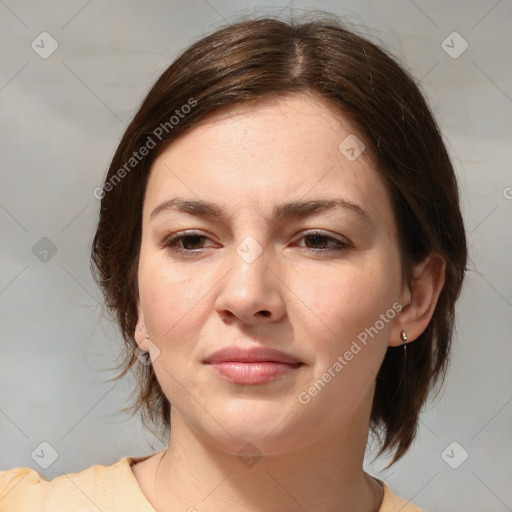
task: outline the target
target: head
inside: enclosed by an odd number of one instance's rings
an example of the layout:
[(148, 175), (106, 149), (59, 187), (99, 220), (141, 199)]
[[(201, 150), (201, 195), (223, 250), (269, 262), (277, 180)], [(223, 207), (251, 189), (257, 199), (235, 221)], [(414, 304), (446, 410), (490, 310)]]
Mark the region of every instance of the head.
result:
[[(93, 270), (125, 340), (125, 355), (118, 378), (132, 368), (139, 379), (132, 408), (141, 411), (144, 422), (169, 427), (171, 404), (198, 434), (232, 454), (251, 441), (262, 452), (271, 454), (342, 432), (362, 403), (369, 403), (370, 427), (381, 441), (381, 452), (392, 451), (396, 462), (414, 440), (420, 411), (432, 390), (442, 382), (447, 366), (454, 323), (454, 306), (462, 285), (467, 255), (465, 235), (454, 169), (433, 116), (418, 85), (390, 53), (341, 25), (335, 17), (290, 23), (268, 18), (241, 22), (222, 28), (186, 49), (158, 79), (125, 132), (112, 161), (103, 188), (99, 222), (92, 249)], [(214, 351), (233, 345), (262, 345), (288, 353), (301, 363), (299, 368), (266, 385), (240, 386), (215, 377), (205, 362)], [(138, 347), (151, 353), (151, 365), (138, 358)], [(400, 332), (406, 331), (409, 341), (405, 358)], [(316, 420), (320, 414), (324, 419), (320, 430)]]

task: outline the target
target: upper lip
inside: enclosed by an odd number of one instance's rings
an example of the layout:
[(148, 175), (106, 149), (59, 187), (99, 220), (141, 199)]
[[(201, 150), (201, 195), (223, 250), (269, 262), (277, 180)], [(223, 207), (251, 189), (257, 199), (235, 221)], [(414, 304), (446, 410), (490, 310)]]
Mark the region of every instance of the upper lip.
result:
[(237, 346), (229, 346), (213, 353), (204, 361), (207, 363), (234, 362), (242, 362), (246, 363), (257, 362), (276, 362), (290, 364), (296, 364), (301, 362), (298, 359), (283, 352), (274, 349), (263, 347), (257, 347), (245, 348)]

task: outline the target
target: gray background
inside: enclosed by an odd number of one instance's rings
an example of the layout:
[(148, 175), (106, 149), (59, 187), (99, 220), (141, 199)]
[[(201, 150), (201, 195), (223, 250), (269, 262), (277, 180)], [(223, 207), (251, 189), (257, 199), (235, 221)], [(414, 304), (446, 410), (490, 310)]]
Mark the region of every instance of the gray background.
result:
[[(131, 390), (130, 378), (109, 382), (121, 338), (101, 315), (101, 296), (89, 272), (89, 252), (99, 205), (92, 192), (100, 184), (120, 137), (147, 90), (181, 49), (226, 21), (235, 21), (241, 14), (287, 13), (292, 6), (297, 14), (308, 8), (326, 9), (340, 14), (370, 38), (379, 37), (403, 61), (421, 82), (440, 123), (459, 176), (471, 251), (471, 267), (458, 308), (459, 317), (452, 364), (443, 394), (424, 411), (417, 440), (407, 456), (389, 470), (378, 473), (387, 461), (366, 464), (368, 471), (385, 480), (395, 492), (429, 511), (512, 511), (512, 400), (511, 343), (512, 283), (510, 278), (512, 197), (511, 148), (512, 77), (510, 61), (512, 8), (511, 1), (453, 1), (397, 0), (385, 2), (266, 2), (222, 0), (191, 0), (187, 2), (84, 1), (39, 2), (0, 0), (0, 38), (1, 168), (0, 216), (2, 244), (0, 274), (1, 353), (0, 368), (0, 469), (29, 465), (48, 478), (97, 464), (111, 464), (121, 457), (149, 454), (164, 447), (150, 433), (143, 432), (138, 418), (119, 412)], [(59, 456), (46, 470), (30, 454), (41, 452), (40, 442), (50, 443)], [(32, 40), (47, 52), (51, 47), (46, 31), (59, 43), (55, 52), (44, 60), (31, 46)], [(456, 30), (470, 46), (455, 59), (464, 42), (454, 37), (450, 56), (442, 42)]]

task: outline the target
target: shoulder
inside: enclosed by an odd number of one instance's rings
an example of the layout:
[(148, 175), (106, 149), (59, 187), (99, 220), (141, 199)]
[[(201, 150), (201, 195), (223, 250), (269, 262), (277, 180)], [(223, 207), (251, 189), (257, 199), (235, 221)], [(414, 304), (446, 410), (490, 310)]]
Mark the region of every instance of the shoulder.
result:
[(380, 508), (378, 512), (423, 512), (422, 510), (409, 501), (403, 498), (396, 496), (385, 482), (379, 479), (384, 488), (384, 496), (383, 501)]
[(48, 481), (34, 469), (27, 467), (20, 467), (0, 472), (0, 512), (14, 511), (19, 512), (32, 512), (36, 510), (40, 512), (64, 512), (70, 509), (71, 504), (73, 512), (105, 511), (123, 510), (136, 512), (152, 510), (138, 486), (130, 466), (133, 462), (144, 458), (125, 457), (110, 465), (94, 465), (75, 473), (64, 473)]
[(20, 467), (4, 471), (0, 471), (0, 511), (15, 510), (25, 510), (25, 508), (19, 508), (26, 500), (26, 505), (31, 506), (42, 503), (42, 498), (44, 493), (42, 485), (44, 481), (38, 473), (34, 469), (26, 467)]

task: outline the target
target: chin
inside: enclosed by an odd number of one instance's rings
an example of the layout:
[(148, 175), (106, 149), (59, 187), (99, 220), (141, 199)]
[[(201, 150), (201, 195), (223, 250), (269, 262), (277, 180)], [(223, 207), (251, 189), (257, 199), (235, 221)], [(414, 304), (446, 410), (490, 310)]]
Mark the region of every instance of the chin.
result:
[(233, 402), (228, 406), (220, 404), (211, 410), (223, 411), (221, 415), (214, 415), (215, 421), (208, 415), (204, 416), (193, 428), (206, 441), (216, 448), (232, 455), (248, 456), (276, 455), (299, 449), (313, 442), (318, 435), (318, 423), (312, 418), (305, 418), (299, 415), (300, 410), (284, 406), (282, 402), (264, 402), (258, 403), (253, 399), (247, 399), (241, 404), (241, 399)]

